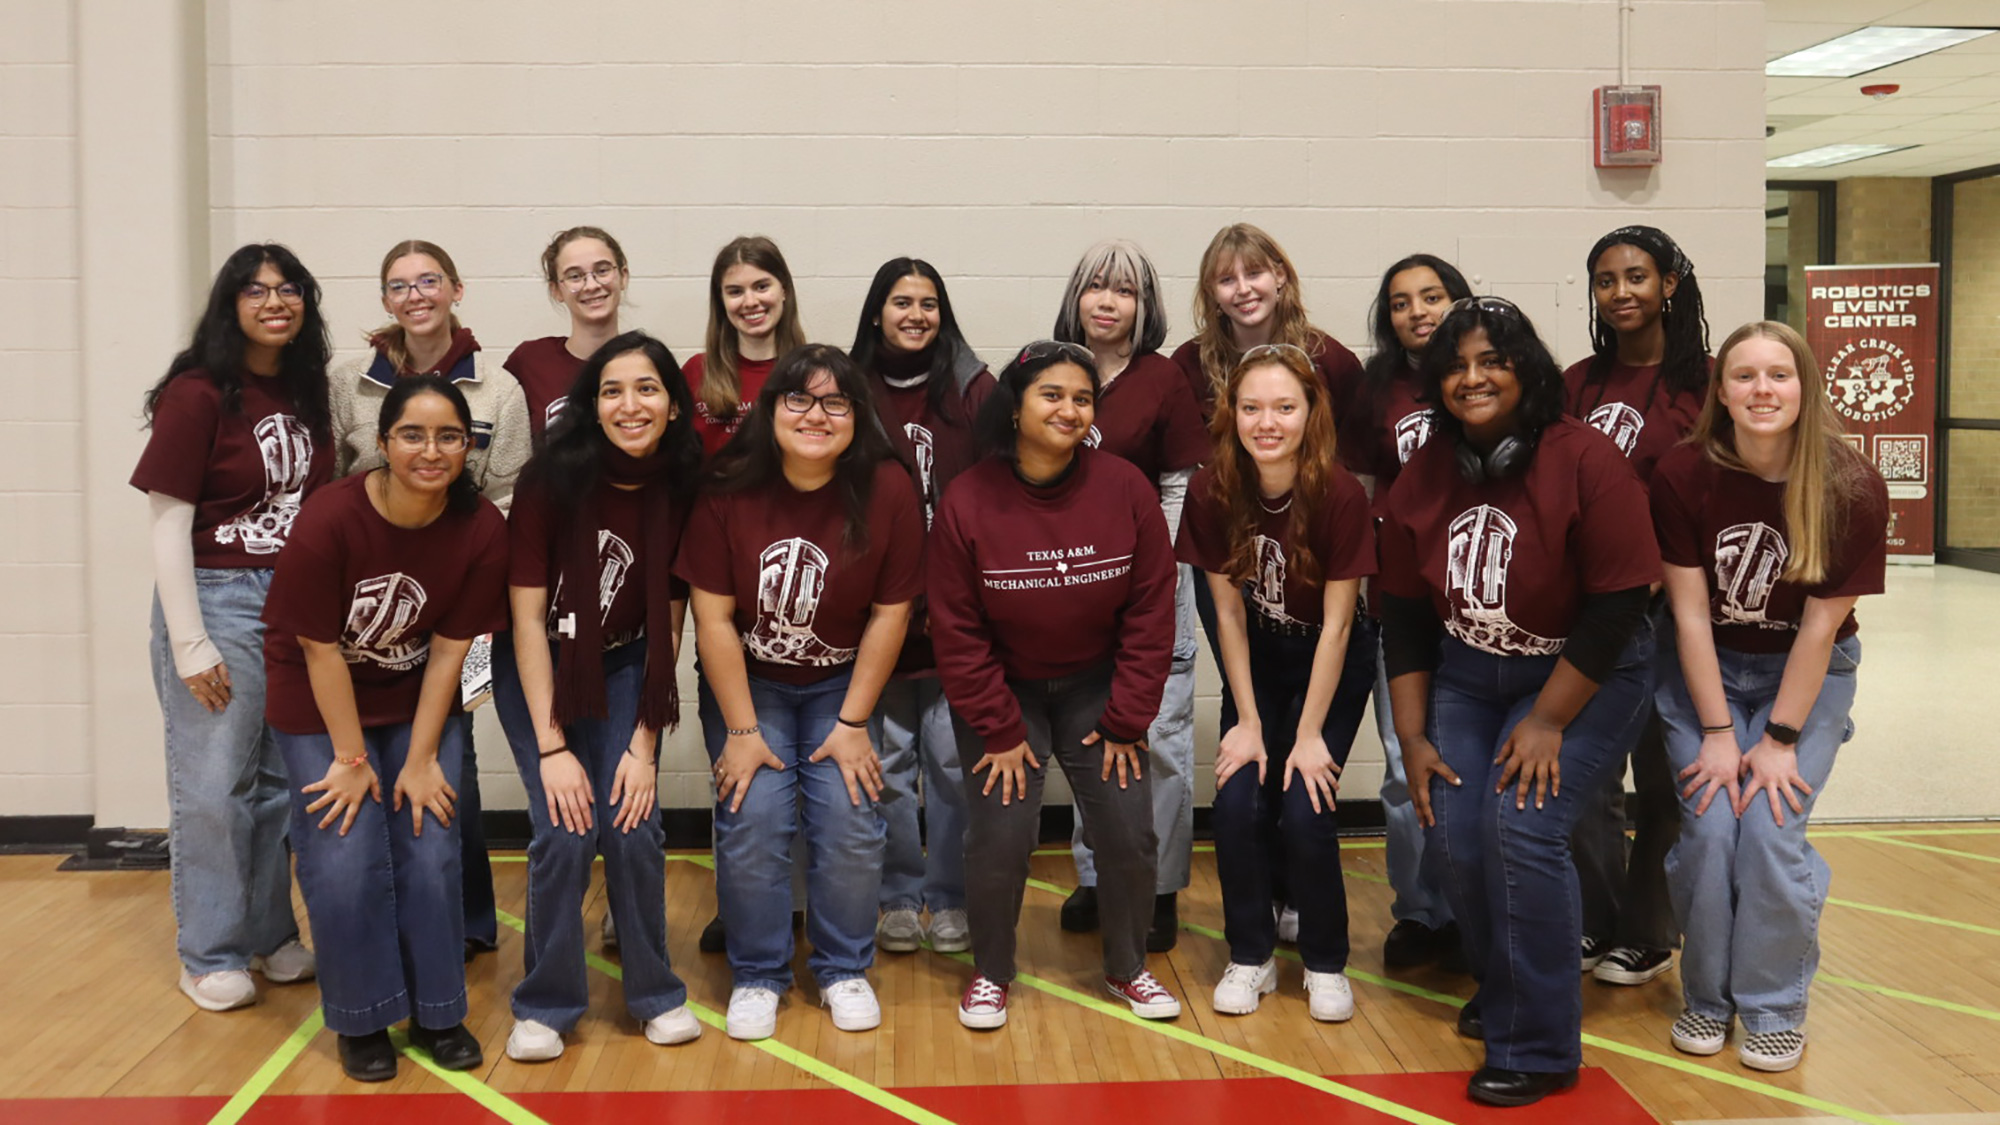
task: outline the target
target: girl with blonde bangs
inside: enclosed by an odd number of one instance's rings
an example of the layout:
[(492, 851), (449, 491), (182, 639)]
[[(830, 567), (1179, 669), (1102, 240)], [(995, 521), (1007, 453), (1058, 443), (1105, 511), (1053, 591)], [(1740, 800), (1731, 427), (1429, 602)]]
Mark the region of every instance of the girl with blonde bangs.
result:
[(1685, 1010), (1671, 1027), (1670, 1040), (1681, 1052), (1711, 1056), (1724, 1049), (1734, 1020), (1740, 1022), (1739, 1061), (1758, 1071), (1788, 1071), (1803, 1057), (1809, 991), (1819, 958), (1818, 924), (1829, 891), (1830, 869), (1807, 837), (1809, 818), (1849, 737), (1861, 650), (1854, 608), (1860, 596), (1884, 591), (1888, 492), (1879, 474), (1844, 441), (1813, 355), (1795, 330), (1769, 321), (1745, 324), (1722, 343), (1694, 436), (1659, 459), (1650, 493), (1676, 647), (1660, 649), (1655, 702), (1679, 786), (1681, 835), (1665, 861), (1675, 919), (1684, 935), (1680, 970)]
[[(1717, 375), (1689, 441), (1703, 448), (1710, 460), (1725, 468), (1746, 472), (1734, 446), (1734, 426), (1721, 398), (1721, 359), (1746, 340), (1760, 338), (1776, 341), (1791, 352), (1800, 383), (1802, 402), (1786, 480), (1785, 515), (1792, 546), (1783, 579), (1809, 585), (1825, 580), (1831, 547), (1842, 536), (1845, 500), (1864, 489), (1871, 474), (1867, 464), (1844, 438), (1845, 429), (1827, 393), (1824, 374), (1805, 340), (1793, 328), (1781, 322), (1761, 321), (1747, 323), (1731, 333), (1718, 351)], [(1805, 481), (1808, 486), (1790, 487)]]
[[(1175, 353), (1175, 360), (1188, 371), (1198, 402), (1211, 407), (1244, 349), (1262, 343), (1291, 343), (1315, 357), (1331, 338), (1309, 322), (1295, 268), (1283, 249), (1263, 230), (1245, 222), (1223, 227), (1213, 238), (1201, 258), (1194, 309), (1195, 337)], [(1221, 278), (1240, 273), (1240, 283), (1225, 293)], [(1240, 293), (1248, 296), (1240, 312), (1230, 297)], [(1198, 368), (1187, 363), (1190, 358), (1198, 360)], [(1268, 301), (1268, 309), (1254, 308)]]
[(1212, 994), (1215, 1012), (1248, 1015), (1279, 985), (1274, 955), (1283, 906), (1291, 909), (1312, 1019), (1334, 1023), (1352, 1018), (1355, 1003), (1344, 973), (1350, 951), (1335, 806), (1338, 783), (1373, 686), (1377, 633), (1356, 614), (1361, 579), (1376, 571), (1373, 522), (1366, 490), (1336, 459), (1335, 421), (1325, 389), (1304, 352), (1288, 343), (1251, 348), (1227, 378), (1212, 427), (1217, 455), (1193, 478), (1176, 549), (1181, 558), (1204, 571), (1215, 608), (1215, 634), (1230, 701), (1217, 754), (1213, 821), (1230, 959)]

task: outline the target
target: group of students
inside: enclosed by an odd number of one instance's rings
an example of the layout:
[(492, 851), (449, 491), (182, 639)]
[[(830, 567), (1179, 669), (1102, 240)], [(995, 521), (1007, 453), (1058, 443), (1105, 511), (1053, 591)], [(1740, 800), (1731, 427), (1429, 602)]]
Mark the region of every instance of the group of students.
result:
[[(1389, 966), (1459, 962), (1478, 984), (1457, 1025), (1487, 1048), (1468, 1094), (1488, 1104), (1525, 1105), (1574, 1083), (1582, 1041), (1577, 961), (1615, 983), (1652, 980), (1683, 942), (1678, 1049), (1713, 1055), (1740, 1018), (1745, 1065), (1781, 1070), (1798, 1062), (1828, 873), (1804, 827), (1845, 737), (1859, 658), (1852, 603), (1883, 588), (1886, 488), (1843, 437), (1809, 349), (1783, 324), (1746, 323), (1709, 358), (1698, 282), (1688, 256), (1656, 228), (1621, 227), (1590, 250), (1595, 355), (1562, 371), (1519, 306), (1473, 292), (1449, 262), (1413, 254), (1382, 275), (1367, 365), (1308, 320), (1296, 268), (1263, 230), (1237, 223), (1217, 233), (1200, 264), (1193, 337), (1169, 357), (1156, 269), (1129, 241), (1095, 245), (1072, 272), (1050, 338), (1021, 347), (995, 377), (964, 342), (941, 275), (922, 259), (895, 258), (876, 271), (848, 350), (807, 342), (790, 269), (768, 238), (736, 238), (715, 258), (705, 348), (685, 363), (619, 319), (629, 266), (615, 238), (594, 226), (557, 234), (541, 266), (572, 327), (493, 364), (453, 311), (465, 291), (448, 253), (428, 242), (401, 242), (384, 257), (373, 354), (333, 370), (317, 282), (284, 246), (247, 245), (224, 262), (192, 341), (146, 398), (151, 438), (131, 482), (150, 496), (157, 577), (152, 656), (167, 732), (174, 898), (184, 993), (212, 1011), (255, 1002), (255, 982), (319, 978), (325, 1016), (354, 1079), (394, 1075), (393, 1023), (446, 1068), (482, 1062), (466, 1017), (464, 960), (497, 938), (460, 677), (476, 639), (490, 632), (495, 704), (530, 800), (527, 937), (507, 1055), (554, 1059), (587, 1007), (583, 898), (600, 855), (627, 1010), (654, 1043), (701, 1034), (667, 956), (657, 754), (678, 716), (677, 647), (691, 605), (703, 743), (713, 770), (717, 916), (702, 935), (731, 965), (728, 1035), (768, 1037), (792, 975), (795, 910), (802, 909), (819, 996), (842, 1031), (881, 1023), (868, 975), (876, 949), (973, 952), (957, 1016), (970, 1029), (1004, 1025), (1048, 762), (1060, 765), (1075, 796), (1078, 882), (1061, 924), (1101, 933), (1104, 987), (1146, 1019), (1181, 1013), (1145, 958), (1174, 944), (1193, 840), (1192, 672), (1199, 625), (1226, 680), (1212, 815), (1230, 961), (1213, 990), (1215, 1011), (1246, 1015), (1277, 987), (1276, 943), (1296, 941), (1313, 1019), (1353, 1016), (1336, 810), (1340, 775), (1371, 695), (1388, 756)], [(286, 831), (315, 940), (303, 947), (290, 908)], [(1621, 801), (1628, 754), (1642, 803), (1628, 866)]]

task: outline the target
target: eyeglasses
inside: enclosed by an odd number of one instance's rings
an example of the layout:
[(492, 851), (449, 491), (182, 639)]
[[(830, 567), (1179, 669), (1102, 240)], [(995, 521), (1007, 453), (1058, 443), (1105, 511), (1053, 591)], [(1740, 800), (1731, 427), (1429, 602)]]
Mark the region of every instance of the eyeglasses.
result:
[(273, 288), (258, 282), (252, 282), (243, 286), (239, 291), (239, 299), (254, 304), (263, 304), (274, 291), (281, 301), (288, 304), (302, 304), (304, 295), (303, 287), (298, 284), (287, 281)]
[(621, 270), (611, 262), (600, 262), (587, 271), (581, 268), (573, 268), (563, 273), (560, 280), (570, 292), (579, 292), (589, 280), (595, 280), (600, 286), (608, 286)]
[(413, 291), (432, 298), (443, 288), (446, 279), (441, 275), (434, 273), (426, 273), (419, 276), (411, 283), (399, 279), (390, 281), (383, 285), (383, 292), (392, 302), (401, 302), (408, 299)]
[(1312, 357), (1301, 347), (1288, 343), (1271, 343), (1256, 346), (1246, 350), (1239, 359), (1239, 364), (1266, 357), (1278, 357), (1288, 352), (1294, 354), (1310, 366)]
[(392, 431), (389, 438), (401, 452), (416, 453), (433, 444), (440, 453), (453, 454), (463, 451), (468, 446), (468, 433), (459, 429), (442, 429), (433, 433), (416, 426), (406, 426)]
[(1055, 340), (1041, 340), (1025, 345), (1014, 362), (1020, 364), (1056, 356), (1066, 357), (1094, 368), (1095, 359), (1092, 353), (1080, 344)]
[(837, 392), (821, 395), (813, 395), (804, 391), (790, 391), (783, 394), (780, 400), (789, 413), (806, 414), (817, 404), (828, 417), (845, 417), (852, 413), (852, 399), (845, 393)]
[(1523, 317), (1517, 305), (1503, 298), (1488, 296), (1476, 296), (1456, 300), (1448, 310), (1446, 316), (1456, 315), (1463, 310), (1475, 310), (1508, 317), (1518, 321)]

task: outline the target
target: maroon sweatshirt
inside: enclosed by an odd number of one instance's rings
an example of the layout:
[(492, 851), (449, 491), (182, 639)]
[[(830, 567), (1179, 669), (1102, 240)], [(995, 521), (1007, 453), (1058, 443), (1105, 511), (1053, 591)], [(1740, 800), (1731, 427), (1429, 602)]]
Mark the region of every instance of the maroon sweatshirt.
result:
[(1009, 751), (1028, 737), (1019, 705), (1006, 683), (1011, 679), (1039, 680), (1073, 675), (1110, 661), (1114, 668), (1110, 698), (1097, 726), (1119, 742), (1141, 738), (1159, 710), (1173, 644), (1175, 566), (1155, 485), (1126, 460), (1080, 447), (1071, 471), (1055, 485), (1039, 489), (1020, 480), (1009, 458), (988, 458), (964, 472), (946, 494), (929, 541), (928, 599), (932, 637), (944, 690), (952, 709), (980, 734), (989, 753)]

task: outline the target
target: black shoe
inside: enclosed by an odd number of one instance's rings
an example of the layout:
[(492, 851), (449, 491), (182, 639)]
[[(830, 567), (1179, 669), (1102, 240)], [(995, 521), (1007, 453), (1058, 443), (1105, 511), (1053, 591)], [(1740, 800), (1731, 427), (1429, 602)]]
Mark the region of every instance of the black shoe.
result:
[(361, 1082), (380, 1082), (395, 1078), (398, 1055), (386, 1030), (358, 1036), (337, 1035), (338, 1053), (343, 1070), (349, 1078)]
[(1440, 950), (1438, 940), (1440, 932), (1412, 919), (1404, 919), (1396, 922), (1385, 939), (1383, 947), (1383, 964), (1390, 969), (1409, 969), (1429, 964), (1439, 956)]
[(1481, 1014), (1471, 1003), (1460, 1008), (1456, 1021), (1456, 1031), (1459, 1036), (1472, 1040), (1483, 1041), (1483, 1019)]
[(409, 1039), (412, 1046), (425, 1050), (436, 1065), (445, 1070), (467, 1070), (483, 1065), (483, 1053), (480, 1043), (461, 1023), (445, 1030), (430, 1030), (412, 1022), (409, 1029)]
[(1451, 922), (1436, 930), (1437, 966), (1444, 971), (1460, 975), (1469, 974), (1471, 970), (1465, 953), (1463, 941), (1459, 927), (1455, 922)]
[(1174, 892), (1156, 895), (1152, 920), (1146, 939), (1145, 947), (1148, 953), (1160, 953), (1170, 951), (1176, 947), (1178, 937), (1177, 896)]
[(1580, 958), (1580, 973), (1591, 973), (1604, 959), (1612, 949), (1611, 942), (1607, 939), (1595, 937), (1586, 934), (1581, 937)]
[(1092, 933), (1099, 929), (1100, 924), (1096, 888), (1092, 886), (1079, 886), (1069, 896), (1060, 910), (1060, 924), (1063, 931), (1075, 933)]
[(495, 943), (475, 938), (466, 938), (464, 944), (464, 961), (469, 964), (480, 954), (496, 951), (497, 947)]
[(1561, 1072), (1523, 1072), (1483, 1066), (1469, 1080), (1467, 1091), (1471, 1100), (1495, 1106), (1514, 1107), (1530, 1105), (1548, 1095), (1575, 1086), (1579, 1073), (1573, 1069)]
[(726, 952), (726, 933), (723, 922), (718, 913), (702, 930), (698, 942), (699, 952), (711, 954)]
[(1597, 981), (1612, 984), (1633, 986), (1646, 984), (1672, 968), (1672, 954), (1665, 950), (1645, 949), (1629, 946), (1622, 946), (1612, 949), (1592, 972)]

